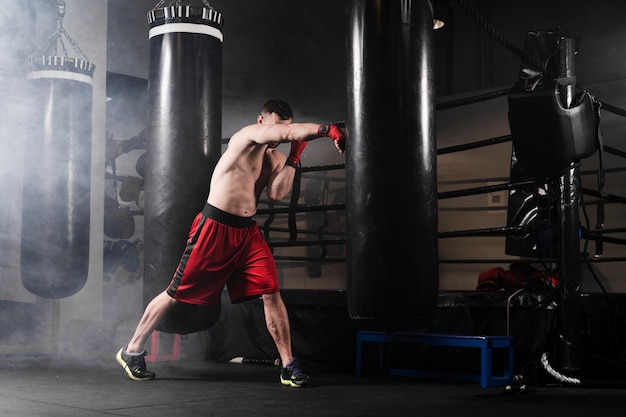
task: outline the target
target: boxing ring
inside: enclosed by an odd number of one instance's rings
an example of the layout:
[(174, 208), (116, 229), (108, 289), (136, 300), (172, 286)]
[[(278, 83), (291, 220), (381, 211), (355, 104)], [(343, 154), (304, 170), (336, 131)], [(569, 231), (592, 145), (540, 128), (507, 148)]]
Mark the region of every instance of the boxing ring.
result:
[[(580, 379), (566, 376), (579, 373), (588, 366), (596, 367), (585, 350), (597, 334), (598, 315), (589, 320), (587, 303), (591, 296), (581, 290), (583, 273), (590, 277), (600, 291), (593, 304), (611, 316), (612, 325), (616, 326), (615, 303), (598, 274), (602, 266), (626, 261), (622, 254), (624, 228), (615, 209), (626, 201), (623, 197), (608, 192), (606, 177), (624, 172), (621, 162), (626, 152), (603, 143), (601, 115), (626, 116), (626, 111), (596, 98), (590, 92), (578, 90), (573, 65), (574, 49), (573, 40), (564, 36), (558, 47), (561, 60), (553, 69), (555, 95), (564, 101), (560, 107), (572, 125), (555, 127), (564, 135), (556, 137), (555, 143), (542, 142), (541, 132), (527, 130), (528, 117), (537, 117), (535, 97), (531, 97), (532, 106), (524, 102), (528, 97), (516, 86), (473, 97), (437, 103), (436, 112), (468, 106), (504, 97), (508, 97), (511, 133), (437, 149), (438, 160), (446, 156), (498, 146), (510, 146), (510, 176), (456, 180), (456, 185), (479, 183), (477, 187), (453, 189), (437, 193), (438, 203), (484, 195), (505, 194), (495, 205), (462, 207), (456, 211), (506, 211), (506, 221), (499, 225), (459, 230), (441, 228), (436, 235), (441, 249), (450, 240), (471, 239), (472, 245), (480, 245), (480, 239), (500, 238), (500, 252), (493, 251), (496, 256), (474, 257), (438, 256), (440, 271), (451, 265), (503, 269), (533, 264), (532, 272), (541, 271), (541, 279), (533, 281), (523, 274), (512, 281), (498, 278), (490, 291), (476, 291), (473, 296), (439, 293), (438, 308), (468, 303), (479, 303), (484, 307), (504, 305), (506, 313), (506, 333), (512, 331), (513, 309), (533, 307), (537, 315), (527, 325), (538, 325), (518, 335), (530, 346), (519, 350), (525, 353), (521, 367), (540, 362), (546, 372), (561, 382), (574, 385), (580, 384)], [(274, 251), (283, 285), (289, 286), (289, 270), (301, 267), (308, 268), (303, 288), (343, 290), (340, 283), (326, 287), (318, 283), (326, 276), (322, 270), (348, 261), (343, 251), (350, 242), (350, 235), (343, 228), (350, 205), (349, 198), (342, 201), (345, 165), (299, 167), (289, 204), (283, 205), (262, 201), (258, 213), (268, 242)], [(545, 54), (533, 38), (536, 34), (529, 34), (525, 51), (513, 50), (525, 62), (535, 66), (538, 61), (528, 58), (534, 53)], [(616, 356), (621, 337), (614, 328), (610, 333), (604, 365)], [(308, 203), (304, 193), (310, 180), (323, 183), (317, 204)], [(479, 288), (481, 273), (468, 273), (467, 279)], [(439, 177), (437, 184), (449, 186), (455, 183)], [(609, 155), (617, 166), (605, 167)], [(439, 207), (440, 214), (455, 208)], [(551, 120), (542, 124), (552, 129)], [(588, 212), (595, 205), (595, 214)], [(529, 67), (524, 63), (521, 72)]]
[[(263, 200), (256, 216), (274, 253), (283, 286), (294, 286), (293, 276), (304, 276), (295, 285), (303, 295), (310, 291), (312, 300), (319, 300), (313, 293), (323, 290), (334, 293), (343, 291), (342, 281), (331, 278), (334, 272), (345, 268), (345, 219), (344, 164), (299, 167), (288, 203), (282, 204)], [(617, 207), (623, 205), (626, 199), (594, 187), (597, 178), (625, 172), (623, 167), (602, 168), (594, 166), (598, 158), (590, 157), (580, 163), (581, 191), (580, 263), (602, 294), (584, 294), (586, 314), (596, 313), (575, 324), (586, 338), (599, 338), (590, 349), (599, 349), (598, 345), (604, 344), (604, 353), (611, 356), (622, 338), (606, 329), (599, 310), (612, 315), (619, 309), (599, 278), (597, 268), (604, 264), (617, 264), (626, 261), (626, 256), (620, 255), (626, 240), (619, 235), (626, 231), (617, 216), (603, 218), (603, 205)], [(558, 304), (562, 298), (558, 288), (547, 284), (539, 286), (524, 281), (489, 291), (454, 290), (442, 289), (438, 299), (439, 309), (452, 320), (464, 319), (463, 315), (472, 308), (493, 310), (492, 322), (505, 322), (507, 333), (527, 340), (517, 342), (521, 366), (530, 366), (528, 362), (537, 358), (537, 351), (551, 346), (551, 336), (561, 321), (558, 312)], [(499, 226), (458, 230), (441, 230), (437, 235), (442, 249), (447, 241), (460, 239), (479, 247), (481, 240), (498, 238), (502, 249), (495, 256), (477, 257), (442, 256), (438, 261), (442, 272), (447, 266), (468, 267), (466, 277), (469, 286), (476, 286), (478, 274), (470, 268), (478, 266), (479, 271), (495, 266), (506, 269), (508, 265), (520, 260), (546, 267), (557, 263), (556, 254), (547, 258), (527, 253), (517, 256), (505, 253), (506, 246), (521, 248), (519, 241), (530, 241), (533, 225), (508, 223)], [(533, 178), (511, 181), (507, 177), (468, 179), (460, 183), (481, 182), (496, 184), (438, 192), (439, 201), (456, 201), (503, 191), (509, 196), (536, 184)], [(495, 146), (510, 146), (511, 134), (438, 149), (438, 157)], [(439, 111), (483, 100), (487, 101), (508, 94), (506, 90), (461, 100), (442, 103), (437, 106)], [(520, 209), (503, 202), (498, 207), (488, 206), (459, 208), (460, 213), (494, 211), (513, 212)], [(624, 159), (625, 153), (614, 147), (603, 145), (602, 153)], [(602, 102), (603, 110), (620, 117), (626, 115), (624, 111)], [(573, 383), (561, 374), (555, 371), (562, 383)], [(609, 340), (600, 335), (602, 329), (610, 333)], [(448, 210), (458, 214), (454, 209), (439, 207), (444, 213)], [(440, 185), (455, 182), (440, 179)], [(480, 329), (488, 332), (489, 324)], [(533, 220), (537, 221), (537, 213), (535, 208)], [(519, 239), (511, 244), (506, 239)], [(494, 318), (504, 313), (506, 318)], [(456, 309), (465, 313), (452, 313)], [(309, 182), (318, 183), (314, 188)]]

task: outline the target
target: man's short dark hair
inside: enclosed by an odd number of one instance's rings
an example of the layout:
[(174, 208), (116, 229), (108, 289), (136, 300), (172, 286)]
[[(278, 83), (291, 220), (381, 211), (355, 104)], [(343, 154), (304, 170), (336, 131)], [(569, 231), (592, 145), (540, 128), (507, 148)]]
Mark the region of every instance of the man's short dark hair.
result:
[(269, 99), (263, 106), (262, 111), (265, 111), (269, 113), (275, 113), (281, 118), (279, 119), (285, 120), (293, 118), (292, 110), (288, 103), (283, 100), (277, 99)]

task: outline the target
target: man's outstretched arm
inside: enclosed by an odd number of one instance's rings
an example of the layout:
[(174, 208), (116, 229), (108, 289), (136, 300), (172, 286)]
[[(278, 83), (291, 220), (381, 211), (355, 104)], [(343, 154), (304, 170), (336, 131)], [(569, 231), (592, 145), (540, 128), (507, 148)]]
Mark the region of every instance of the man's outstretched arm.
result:
[[(269, 152), (266, 157), (270, 158), (272, 169), (266, 189), (267, 194), (269, 198), (275, 201), (281, 201), (292, 189), (295, 172), (299, 162), (300, 157), (308, 142), (306, 141), (292, 140), (290, 154), (285, 160), (281, 152)], [(345, 145), (345, 135), (343, 131), (335, 125), (317, 125), (317, 131), (312, 139), (323, 137), (330, 137), (334, 142), (339, 152), (343, 152)]]
[(248, 136), (249, 139), (259, 144), (275, 144), (298, 141), (299, 142), (305, 142), (323, 137), (330, 137), (341, 154), (345, 148), (345, 134), (337, 125), (331, 124), (303, 123), (294, 123), (290, 124), (259, 124), (247, 126), (234, 135)]

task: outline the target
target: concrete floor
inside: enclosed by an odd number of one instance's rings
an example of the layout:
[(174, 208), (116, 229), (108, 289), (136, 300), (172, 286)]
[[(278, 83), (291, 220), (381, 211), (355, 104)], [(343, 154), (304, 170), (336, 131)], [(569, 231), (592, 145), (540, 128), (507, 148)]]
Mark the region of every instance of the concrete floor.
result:
[(112, 354), (109, 362), (90, 363), (84, 360), (71, 360), (54, 357), (19, 358), (10, 356), (0, 357), (0, 416), (37, 417), (168, 416), (390, 416), (462, 416), (466, 417), (515, 416), (535, 417), (542, 416), (626, 416), (626, 390), (622, 388), (578, 388), (547, 385), (534, 387), (527, 393), (504, 393), (502, 388), (483, 388), (474, 384), (419, 380), (395, 377), (357, 377), (350, 373), (321, 369), (308, 369), (316, 385), (307, 389), (298, 389), (282, 386), (278, 381), (278, 367), (219, 363), (208, 361), (183, 361), (150, 363), (149, 368), (157, 373), (157, 380), (142, 382), (129, 381), (115, 361)]

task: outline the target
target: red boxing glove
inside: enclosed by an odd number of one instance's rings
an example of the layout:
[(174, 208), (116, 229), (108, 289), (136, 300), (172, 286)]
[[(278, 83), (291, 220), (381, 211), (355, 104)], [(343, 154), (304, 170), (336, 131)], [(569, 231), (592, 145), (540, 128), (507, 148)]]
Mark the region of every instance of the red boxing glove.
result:
[(334, 142), (337, 149), (341, 154), (345, 149), (345, 141), (346, 137), (344, 132), (337, 125), (331, 124), (323, 124), (319, 126), (318, 131), (319, 136), (323, 136), (331, 138)]
[(290, 153), (285, 163), (285, 164), (296, 168), (300, 159), (300, 157), (305, 147), (307, 146), (308, 142), (292, 141), (291, 144), (291, 148)]
[(503, 287), (503, 276), (505, 272), (503, 268), (498, 267), (494, 267), (486, 270), (479, 274), (478, 281), (477, 290), (497, 290)]

